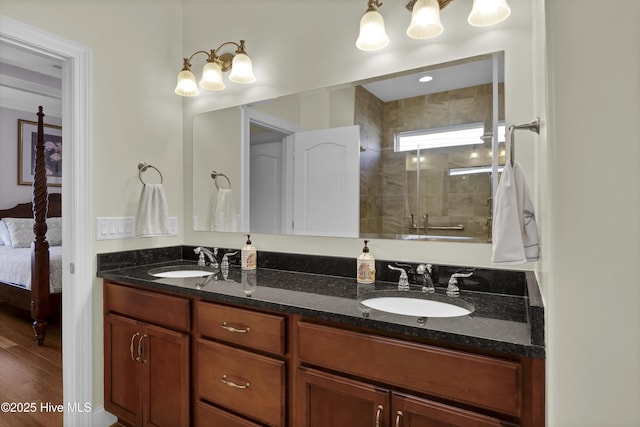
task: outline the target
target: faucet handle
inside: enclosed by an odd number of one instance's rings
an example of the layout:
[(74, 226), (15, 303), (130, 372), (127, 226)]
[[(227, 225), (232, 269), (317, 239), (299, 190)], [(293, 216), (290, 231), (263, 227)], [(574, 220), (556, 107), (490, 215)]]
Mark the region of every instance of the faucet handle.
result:
[(400, 267), (396, 267), (392, 265), (388, 265), (388, 268), (392, 270), (399, 271), (401, 272), (398, 283), (398, 290), (404, 291), (408, 291), (409, 289), (409, 283), (407, 273), (404, 269)]
[(412, 266), (409, 264), (395, 262), (394, 264), (395, 266), (403, 269), (406, 273), (409, 284), (415, 284), (417, 283), (416, 279), (416, 275)]
[(194, 249), (194, 253), (199, 254), (198, 261), (198, 266), (205, 266), (206, 262), (205, 261), (204, 253), (201, 251), (201, 247), (197, 247)]
[(474, 272), (462, 273), (453, 273), (450, 277), (447, 288), (446, 293), (449, 296), (459, 296), (459, 292), (460, 290), (458, 286), (458, 278), (466, 278), (471, 276)]
[(236, 255), (237, 253), (237, 251), (233, 251), (235, 252), (225, 253), (223, 256), (221, 263), (221, 269), (227, 269), (229, 268), (229, 264), (228, 257), (231, 256)]

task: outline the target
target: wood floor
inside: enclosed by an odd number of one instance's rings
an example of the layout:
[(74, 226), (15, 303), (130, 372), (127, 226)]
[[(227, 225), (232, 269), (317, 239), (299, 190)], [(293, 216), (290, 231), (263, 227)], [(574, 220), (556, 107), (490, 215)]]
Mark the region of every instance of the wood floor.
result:
[(33, 427), (46, 427), (63, 426), (63, 414), (56, 411), (58, 405), (64, 405), (62, 391), (62, 355), (60, 322), (50, 322), (44, 346), (39, 347), (35, 341), (31, 327), (31, 321), (27, 313), (19, 311), (0, 302), (0, 405), (0, 427), (26, 426)]

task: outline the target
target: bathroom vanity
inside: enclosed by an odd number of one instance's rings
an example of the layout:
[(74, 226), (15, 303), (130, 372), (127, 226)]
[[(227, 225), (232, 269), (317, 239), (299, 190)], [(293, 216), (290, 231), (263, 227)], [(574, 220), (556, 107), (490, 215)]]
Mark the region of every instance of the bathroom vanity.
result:
[[(260, 254), (258, 271), (245, 273), (233, 265), (207, 282), (202, 277), (155, 277), (148, 274), (152, 268), (182, 266), (186, 270), (195, 265), (190, 247), (162, 248), (152, 255), (139, 251), (98, 255), (98, 275), (104, 279), (105, 351), (105, 408), (127, 425), (262, 426), (316, 427), (335, 426), (544, 426), (544, 319), (534, 276), (528, 273), (473, 269), (478, 279), (466, 282), (470, 288), (493, 283), (497, 289), (508, 285), (505, 280), (524, 287), (522, 295), (466, 290), (463, 282), (460, 298), (475, 306), (472, 315), (447, 318), (428, 318), (393, 314), (371, 309), (360, 303), (363, 290), (348, 273), (355, 272), (355, 260), (280, 254)], [(383, 280), (375, 283), (375, 291), (397, 288), (397, 282)], [(443, 282), (454, 268), (441, 267)], [(320, 268), (335, 275), (317, 274)], [(444, 288), (437, 287), (436, 294), (444, 294)]]

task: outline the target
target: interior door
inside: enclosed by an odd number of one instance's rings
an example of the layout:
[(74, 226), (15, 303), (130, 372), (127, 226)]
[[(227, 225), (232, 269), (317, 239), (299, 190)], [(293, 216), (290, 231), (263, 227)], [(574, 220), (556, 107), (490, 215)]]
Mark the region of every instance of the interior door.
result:
[(250, 158), (251, 169), (250, 174), (250, 229), (252, 233), (259, 233), (280, 234), (283, 226), (283, 141), (276, 141), (251, 145)]
[(294, 145), (293, 233), (307, 235), (353, 237), (358, 237), (359, 231), (359, 157), (360, 133), (358, 125), (323, 130), (299, 132), (295, 134)]

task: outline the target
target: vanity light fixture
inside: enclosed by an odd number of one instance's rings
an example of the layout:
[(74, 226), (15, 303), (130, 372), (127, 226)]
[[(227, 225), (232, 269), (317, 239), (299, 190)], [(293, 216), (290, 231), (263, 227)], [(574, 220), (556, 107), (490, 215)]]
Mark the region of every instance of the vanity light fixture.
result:
[[(256, 81), (252, 68), (252, 63), (245, 49), (245, 41), (241, 39), (239, 43), (231, 42), (226, 42), (222, 44), (217, 48), (209, 51), (198, 51), (194, 53), (188, 58), (183, 58), (183, 67), (178, 75), (175, 93), (182, 96), (195, 96), (199, 95), (198, 85), (202, 88), (208, 90), (223, 90), (225, 86), (222, 76), (223, 72), (230, 71), (229, 80), (236, 83), (245, 84), (249, 84)], [(195, 76), (191, 70), (191, 61), (193, 57), (201, 53), (207, 55), (206, 63), (203, 68), (202, 77), (197, 85)], [(236, 47), (235, 53), (226, 52), (221, 54), (219, 50), (228, 45), (232, 45)]]
[(360, 20), (360, 32), (356, 44), (357, 48), (364, 51), (373, 51), (381, 49), (387, 46), (389, 42), (389, 38), (386, 33), (384, 26), (384, 19), (377, 9), (383, 4), (377, 0), (368, 0), (368, 7), (365, 13)]
[[(440, 11), (454, 0), (410, 0), (405, 7), (412, 13), (411, 20), (406, 32), (409, 37), (416, 39), (428, 39), (440, 35), (444, 29), (440, 19)], [(360, 22), (360, 33), (355, 45), (360, 49), (367, 51), (379, 50), (387, 46), (389, 42), (384, 26), (384, 19), (378, 10), (383, 4), (377, 0), (368, 0), (368, 7)], [(474, 0), (471, 12), (468, 17), (468, 23), (473, 26), (480, 27), (494, 25), (508, 18), (511, 12), (506, 0)]]

